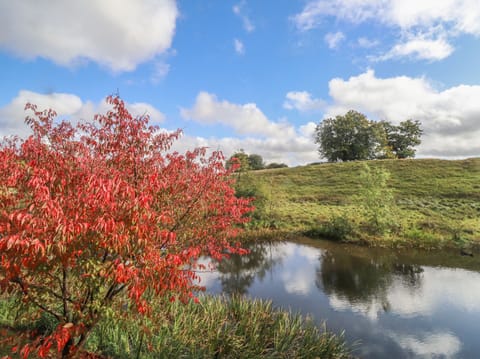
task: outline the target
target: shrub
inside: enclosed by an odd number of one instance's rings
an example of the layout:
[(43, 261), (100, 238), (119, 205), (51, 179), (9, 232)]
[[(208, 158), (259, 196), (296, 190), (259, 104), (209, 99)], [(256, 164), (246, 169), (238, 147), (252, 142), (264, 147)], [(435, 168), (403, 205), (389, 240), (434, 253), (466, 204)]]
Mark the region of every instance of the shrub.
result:
[(358, 201), (363, 210), (363, 214), (366, 220), (366, 223), (371, 232), (375, 234), (383, 234), (388, 233), (397, 226), (396, 221), (396, 207), (392, 190), (388, 186), (388, 181), (390, 177), (390, 172), (384, 168), (378, 167), (371, 168), (368, 164), (364, 164), (360, 176), (361, 187), (359, 192)]
[[(202, 254), (220, 259), (228, 253), (244, 253), (238, 244), (232, 245), (230, 240), (238, 233), (238, 225), (246, 222), (245, 214), (250, 210), (249, 200), (235, 197), (231, 172), (224, 167), (222, 153), (215, 152), (207, 158), (205, 149), (196, 149), (184, 155), (166, 152), (181, 133), (160, 133), (158, 127), (148, 126), (148, 116), (133, 118), (119, 97), (110, 97), (107, 102), (114, 108), (105, 115), (97, 115), (92, 123), (80, 124), (74, 128), (69, 122), (54, 123), (55, 111), (38, 111), (34, 105), (26, 105), (36, 116), (26, 119), (34, 134), (25, 140), (4, 141), (0, 149), (0, 294), (19, 295), (22, 316), (17, 321), (33, 320), (43, 316), (45, 331), (32, 332), (24, 337), (30, 341), (20, 350), (24, 358), (33, 350), (41, 357), (48, 357), (53, 352), (62, 357), (73, 356), (105, 313), (117, 306), (119, 299), (126, 303), (126, 307), (142, 316), (150, 314), (152, 298), (165, 296), (186, 301), (194, 294), (195, 262)], [(52, 317), (56, 328), (51, 331)]]
[(351, 240), (356, 229), (355, 224), (350, 220), (346, 214), (332, 216), (329, 221), (309, 230), (305, 232), (306, 235), (312, 237), (320, 237), (336, 241)]

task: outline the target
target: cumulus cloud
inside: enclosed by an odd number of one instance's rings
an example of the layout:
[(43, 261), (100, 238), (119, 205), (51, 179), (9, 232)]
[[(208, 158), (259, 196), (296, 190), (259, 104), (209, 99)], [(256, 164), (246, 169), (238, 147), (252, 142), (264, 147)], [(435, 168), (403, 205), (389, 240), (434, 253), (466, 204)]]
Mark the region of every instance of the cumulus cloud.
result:
[(339, 47), (340, 43), (344, 40), (345, 40), (345, 36), (342, 32), (338, 31), (340, 32), (331, 33), (327, 33), (324, 38), (325, 41), (330, 49), (335, 49)]
[(295, 109), (299, 111), (304, 112), (322, 110), (326, 105), (323, 100), (319, 99), (312, 98), (312, 96), (309, 92), (305, 91), (291, 91), (286, 94), (286, 99), (283, 105), (284, 108), (291, 110)]
[(453, 48), (449, 43), (453, 37), (464, 34), (480, 37), (480, 7), (476, 0), (427, 0), (423, 1), (409, 0), (310, 0), (305, 6), (301, 12), (293, 16), (292, 20), (297, 28), (301, 31), (307, 31), (320, 26), (325, 17), (333, 17), (339, 20), (355, 24), (367, 22), (375, 22), (392, 29), (397, 30), (398, 34), (397, 44), (383, 57), (377, 59), (387, 59), (414, 55), (417, 59), (438, 60), (443, 59), (452, 53)]
[(241, 1), (241, 2), (233, 6), (232, 10), (233, 10), (234, 14), (238, 16), (242, 21), (244, 29), (248, 32), (252, 32), (256, 29), (249, 17), (245, 14), (244, 10), (245, 4), (246, 6), (246, 1)]
[(56, 1), (50, 0), (39, 2), (35, 0), (5, 1), (0, 5), (0, 46), (9, 51), (23, 58), (32, 59), (39, 57), (46, 58), (60, 65), (69, 66), (85, 61), (94, 61), (115, 71), (130, 71), (142, 62), (147, 61), (164, 52), (171, 46), (178, 12), (175, 0), (161, 0), (157, 1), (141, 0), (112, 0)]
[(155, 84), (159, 83), (162, 79), (166, 77), (170, 70), (170, 64), (166, 63), (162, 61), (157, 61), (154, 65), (154, 69), (153, 74), (151, 78), (151, 81)]
[(478, 120), (480, 116), (480, 105), (478, 101), (480, 97), (480, 86), (472, 86), (462, 85), (449, 88), (441, 91), (436, 89), (427, 79), (402, 76), (382, 79), (377, 77), (372, 69), (364, 73), (346, 80), (338, 78), (329, 81), (329, 91), (332, 101), (326, 112), (325, 117), (329, 117), (339, 114), (343, 114), (351, 108), (370, 115), (374, 119), (381, 120), (385, 119), (395, 123), (409, 119), (419, 120), (425, 132), (418, 150), (418, 156), (449, 157), (454, 158), (463, 157), (480, 156), (480, 128)]
[(475, 0), (427, 0), (423, 1), (407, 0), (310, 0), (299, 14), (294, 15), (292, 19), (300, 30), (309, 30), (320, 25), (322, 18), (326, 16), (331, 16), (356, 24), (370, 20), (378, 21), (389, 26), (396, 26), (406, 30), (418, 26), (428, 28), (440, 24), (461, 32), (480, 36), (480, 10)]
[[(27, 136), (31, 133), (29, 128), (25, 123), (25, 116), (32, 115), (31, 111), (27, 112), (24, 110), (26, 103), (31, 103), (37, 105), (38, 110), (51, 109), (55, 110), (58, 116), (64, 118), (68, 118), (73, 121), (88, 120), (93, 120), (93, 116), (98, 113), (104, 113), (112, 108), (103, 100), (97, 103), (89, 101), (84, 102), (77, 96), (72, 94), (62, 93), (41, 94), (25, 90), (21, 90), (18, 94), (10, 103), (0, 109), (0, 137), (6, 136), (17, 135), (23, 137)], [(153, 122), (162, 122), (165, 116), (158, 110), (149, 104), (137, 102), (138, 103), (126, 103), (127, 108), (134, 116), (149, 115)]]
[(368, 38), (364, 37), (361, 37), (357, 39), (357, 41), (358, 45), (363, 48), (372, 48), (377, 46), (381, 43), (377, 40), (372, 40)]
[(192, 109), (181, 109), (181, 114), (183, 118), (206, 124), (222, 124), (231, 127), (239, 134), (245, 135), (250, 134), (275, 137), (281, 136), (286, 138), (295, 136), (295, 130), (291, 125), (285, 122), (271, 122), (254, 103), (249, 103), (242, 105), (235, 104), (224, 100), (220, 102), (215, 95), (207, 92), (200, 92), (197, 97), (194, 105)]
[(191, 109), (181, 108), (181, 117), (207, 125), (219, 124), (233, 129), (237, 135), (241, 134), (242, 138), (234, 137), (218, 138), (214, 137), (207, 138), (201, 137), (182, 139), (189, 145), (205, 146), (215, 149), (221, 149), (227, 156), (242, 148), (247, 152), (260, 154), (268, 162), (282, 162), (292, 165), (310, 162), (317, 160), (316, 146), (310, 136), (305, 136), (311, 126), (302, 127), (298, 130), (292, 125), (286, 121), (275, 122), (268, 119), (255, 103), (237, 104), (226, 101), (221, 101), (213, 94), (206, 92), (200, 92), (197, 97), (195, 103)]
[(237, 39), (234, 39), (234, 48), (237, 54), (243, 55), (245, 52), (245, 48), (243, 42)]
[(304, 137), (296, 138), (259, 138), (250, 136), (245, 138), (231, 137), (217, 137), (213, 136), (209, 137), (195, 136), (186, 133), (173, 145), (172, 149), (181, 153), (196, 147), (206, 147), (208, 152), (221, 150), (225, 156), (228, 157), (243, 148), (249, 154), (253, 153), (261, 155), (266, 163), (274, 162), (279, 163), (285, 163), (290, 166), (318, 161), (318, 154), (312, 140)]
[(444, 38), (430, 39), (423, 36), (415, 36), (403, 42), (399, 43), (393, 46), (387, 53), (376, 58), (373, 57), (374, 60), (384, 60), (401, 57), (409, 57), (424, 60), (430, 60), (432, 61), (441, 60), (448, 57), (453, 53), (454, 49)]

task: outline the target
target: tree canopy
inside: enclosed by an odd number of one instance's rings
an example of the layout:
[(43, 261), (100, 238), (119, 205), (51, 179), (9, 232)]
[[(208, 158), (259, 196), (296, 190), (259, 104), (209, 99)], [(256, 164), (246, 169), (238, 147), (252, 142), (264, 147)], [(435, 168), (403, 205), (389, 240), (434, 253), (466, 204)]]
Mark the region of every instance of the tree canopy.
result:
[(262, 156), (257, 154), (249, 154), (245, 153), (243, 149), (241, 149), (233, 154), (227, 161), (226, 164), (227, 168), (231, 168), (234, 163), (238, 166), (235, 170), (239, 171), (258, 170), (266, 168)]
[(238, 231), (238, 224), (247, 221), (245, 214), (251, 210), (250, 199), (235, 197), (231, 171), (224, 169), (222, 153), (216, 152), (207, 157), (204, 149), (196, 149), (185, 154), (166, 152), (181, 133), (161, 133), (157, 127), (149, 126), (147, 116), (133, 118), (119, 97), (109, 97), (107, 101), (114, 108), (104, 115), (97, 115), (93, 122), (74, 126), (67, 122), (54, 123), (55, 111), (38, 111), (35, 105), (26, 105), (35, 114), (27, 120), (34, 133), (25, 140), (4, 140), (0, 148), (0, 295), (18, 296), (20, 321), (28, 322), (45, 315), (53, 319), (56, 325), (54, 330), (25, 333), (20, 354), (26, 358), (31, 350), (41, 357), (68, 357), (73, 356), (84, 343), (89, 333), (103, 315), (111, 310), (131, 310), (141, 316), (150, 314), (150, 302), (155, 295), (188, 302), (198, 287), (195, 283), (198, 258), (204, 254), (219, 260), (230, 253), (244, 253), (242, 249), (231, 241)]
[(264, 161), (261, 155), (257, 154), (248, 154), (242, 149), (233, 154), (226, 162), (226, 167), (231, 168), (234, 164), (237, 166), (236, 170), (237, 172), (242, 171), (256, 170), (267, 169), (280, 168), (289, 167), (284, 163), (277, 163), (275, 162), (267, 164)]
[(423, 133), (420, 122), (418, 121), (407, 120), (402, 122), (397, 126), (385, 121), (380, 122), (384, 129), (388, 147), (396, 158), (414, 158), (416, 150), (414, 147), (419, 145), (421, 142), (420, 138)]
[(366, 116), (354, 110), (350, 110), (344, 115), (338, 115), (334, 118), (325, 119), (317, 125), (315, 133), (315, 141), (319, 146), (319, 154), (330, 162), (345, 161), (378, 159), (379, 158), (405, 158), (414, 157), (415, 153), (414, 147), (421, 143), (420, 139), (422, 132), (420, 126), (420, 122), (409, 120), (402, 122), (397, 126), (393, 125), (387, 121), (377, 122), (368, 120)]

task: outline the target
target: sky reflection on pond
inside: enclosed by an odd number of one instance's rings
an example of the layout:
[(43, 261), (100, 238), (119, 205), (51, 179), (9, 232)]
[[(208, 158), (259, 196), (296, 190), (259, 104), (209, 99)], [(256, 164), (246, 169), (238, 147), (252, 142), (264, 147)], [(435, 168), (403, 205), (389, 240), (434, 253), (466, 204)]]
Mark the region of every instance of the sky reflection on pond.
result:
[(249, 257), (235, 256), (219, 265), (216, 272), (202, 274), (202, 283), (210, 293), (244, 294), (254, 297), (271, 299), (275, 305), (305, 314), (311, 314), (319, 324), (325, 319), (329, 329), (337, 332), (346, 331), (346, 337), (350, 343), (360, 341), (355, 354), (362, 357), (375, 358), (472, 358), (480, 357), (480, 342), (477, 337), (480, 327), (480, 266), (475, 259), (460, 259), (457, 254), (414, 252), (410, 253), (345, 246), (323, 241), (309, 242), (302, 243), (286, 242), (252, 245)]

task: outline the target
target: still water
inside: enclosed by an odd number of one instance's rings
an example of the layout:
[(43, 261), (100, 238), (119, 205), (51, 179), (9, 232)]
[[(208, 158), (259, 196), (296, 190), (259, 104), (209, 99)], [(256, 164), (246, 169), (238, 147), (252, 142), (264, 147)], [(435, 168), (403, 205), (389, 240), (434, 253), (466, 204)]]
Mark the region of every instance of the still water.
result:
[(301, 241), (251, 245), (251, 254), (241, 257), (235, 256), (219, 264), (216, 271), (201, 274), (201, 284), (206, 286), (208, 293), (241, 293), (252, 297), (270, 299), (276, 306), (304, 314), (310, 314), (319, 325), (325, 320), (329, 330), (340, 333), (345, 329), (345, 338), (354, 348), (354, 354), (363, 358), (480, 358), (480, 257), (463, 257), (456, 251), (449, 253), (444, 252), (400, 251), (372, 249), (321, 241)]

